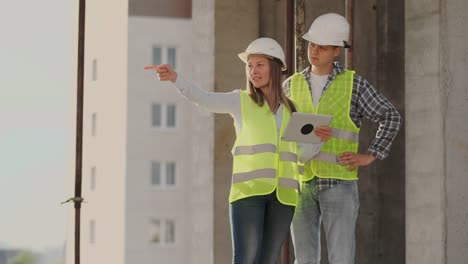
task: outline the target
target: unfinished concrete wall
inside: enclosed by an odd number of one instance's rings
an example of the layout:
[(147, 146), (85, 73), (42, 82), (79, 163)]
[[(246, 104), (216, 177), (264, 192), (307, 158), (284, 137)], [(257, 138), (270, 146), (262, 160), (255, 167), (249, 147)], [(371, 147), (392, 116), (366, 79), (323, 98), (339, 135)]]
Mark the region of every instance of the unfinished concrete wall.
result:
[(419, 1), (408, 0), (406, 4), (405, 12), (406, 26), (406, 117), (406, 136), (408, 143), (406, 147), (407, 159), (406, 163), (407, 231), (407, 252), (406, 259), (407, 263), (421, 263), (434, 264), (445, 263), (445, 233), (444, 229), (445, 215), (445, 191), (444, 180), (445, 176), (444, 159), (444, 126), (441, 97), (441, 68), (440, 61), (441, 55), (440, 40), (440, 8), (438, 0), (426, 1), (422, 6)]
[(275, 39), (285, 50), (286, 46), (286, 23), (287, 1), (269, 0), (259, 0), (259, 36), (264, 37), (269, 37)]
[(467, 201), (468, 171), (468, 147), (466, 115), (468, 111), (468, 94), (466, 86), (467, 79), (466, 70), (467, 53), (464, 47), (468, 37), (466, 26), (468, 19), (466, 12), (468, 8), (467, 2), (462, 0), (430, 0), (424, 1), (408, 0), (405, 7), (406, 33), (406, 109), (407, 117), (406, 128), (407, 142), (407, 186), (406, 190), (407, 204), (407, 257), (407, 263), (466, 263), (468, 256), (466, 249), (468, 244), (468, 205)]
[[(380, 191), (378, 187), (379, 183), (379, 178), (383, 176), (378, 170), (376, 166), (379, 160), (367, 167), (359, 168), (359, 186), (360, 206), (359, 215), (356, 228), (356, 259), (368, 264), (370, 260), (377, 259), (378, 243), (379, 239), (378, 235), (380, 214), (379, 211), (381, 200), (379, 196)], [(355, 1), (354, 40), (352, 44), (354, 67), (357, 73), (365, 78), (377, 88), (377, 77), (378, 73), (377, 64), (377, 23), (378, 19), (377, 12), (376, 0), (367, 0), (365, 1)], [(366, 152), (378, 126), (367, 120), (363, 120), (360, 135), (360, 153)]]
[[(405, 218), (405, 132), (405, 126), (402, 125), (399, 133), (393, 143), (390, 155), (383, 161), (379, 161), (375, 163), (376, 170), (371, 177), (378, 178), (378, 218), (376, 254), (368, 263), (405, 263)], [(405, 74), (404, 67), (405, 63), (404, 52), (405, 47), (404, 20), (404, 0), (378, 0), (376, 8), (377, 16), (377, 40), (376, 45), (377, 79), (375, 85), (376, 89), (387, 97), (397, 109), (405, 121)], [(373, 130), (373, 137), (376, 131)]]
[[(237, 54), (245, 50), (250, 42), (257, 38), (259, 34), (258, 1), (244, 0), (237, 1), (223, 0), (215, 0), (215, 50), (214, 87), (216, 92), (227, 92), (237, 89), (245, 89), (246, 82), (245, 73), (245, 64), (238, 58)], [(228, 115), (215, 115), (214, 132), (215, 130), (214, 145), (214, 222), (214, 263), (230, 263), (232, 258), (231, 239), (229, 220), (228, 196), (231, 183), (232, 167), (232, 160), (231, 149), (235, 139), (235, 133), (233, 123), (233, 119)]]
[(441, 46), (442, 50), (441, 54), (442, 80), (441, 87), (444, 91), (443, 98), (444, 111), (443, 115), (446, 119), (444, 132), (446, 147), (445, 159), (446, 163), (446, 222), (447, 226), (446, 235), (446, 248), (447, 264), (467, 263), (468, 257), (468, 203), (468, 117), (468, 81), (467, 72), (468, 52), (466, 46), (468, 42), (468, 2), (461, 0), (442, 0), (441, 39), (445, 42)]

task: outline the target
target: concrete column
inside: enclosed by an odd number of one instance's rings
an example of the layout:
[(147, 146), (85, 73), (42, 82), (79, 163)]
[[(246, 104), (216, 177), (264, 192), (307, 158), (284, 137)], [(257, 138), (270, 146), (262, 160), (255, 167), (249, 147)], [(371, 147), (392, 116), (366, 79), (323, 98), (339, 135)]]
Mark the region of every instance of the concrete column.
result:
[(406, 112), (407, 158), (406, 162), (407, 184), (406, 192), (407, 202), (406, 211), (407, 221), (406, 257), (407, 263), (465, 263), (468, 256), (466, 249), (468, 244), (468, 207), (466, 191), (468, 184), (468, 145), (466, 115), (468, 111), (468, 94), (466, 86), (468, 79), (466, 72), (467, 53), (465, 46), (468, 36), (466, 26), (468, 19), (466, 12), (468, 5), (464, 0), (430, 0), (424, 1), (408, 0), (405, 7), (406, 33)]
[[(359, 168), (359, 188), (360, 206), (358, 219), (356, 229), (356, 263), (380, 263), (372, 260), (376, 260), (378, 248), (379, 210), (381, 200), (379, 196), (380, 191), (378, 187), (379, 178), (383, 177), (382, 173), (378, 171), (376, 165), (381, 161), (377, 161), (369, 166)], [(367, 79), (372, 85), (378, 89), (377, 80), (378, 71), (377, 66), (377, 5), (375, 0), (369, 0), (367, 1), (354, 1), (354, 28), (353, 59), (356, 73)], [(364, 119), (361, 126), (360, 139), (360, 153), (365, 153), (375, 135), (377, 125), (365, 119)]]
[[(199, 119), (192, 121), (192, 138), (191, 142), (198, 142), (191, 149), (193, 163), (191, 166), (194, 172), (189, 175), (191, 182), (190, 204), (192, 220), (191, 235), (191, 263), (204, 263), (208, 264), (219, 263), (214, 261), (214, 243), (213, 238), (214, 234), (213, 225), (214, 213), (213, 202), (214, 198), (213, 189), (213, 160), (214, 156), (213, 149), (214, 130), (213, 115), (197, 108)], [(214, 91), (215, 71), (215, 56), (214, 52), (215, 48), (215, 0), (193, 0), (192, 20), (193, 24), (193, 63), (192, 67), (193, 71), (193, 82), (208, 91)]]
[(442, 10), (441, 29), (441, 68), (442, 78), (441, 83), (443, 103), (443, 115), (445, 119), (444, 139), (446, 146), (445, 160), (446, 164), (446, 222), (447, 226), (446, 233), (446, 263), (450, 264), (465, 263), (468, 259), (468, 207), (468, 126), (467, 122), (468, 106), (468, 79), (467, 72), (468, 52), (466, 46), (468, 42), (468, 2), (461, 0), (444, 0), (441, 5)]
[[(383, 263), (388, 264), (405, 262), (405, 250), (402, 246), (405, 242), (405, 143), (405, 126), (402, 125), (398, 134), (392, 145), (390, 154), (386, 159), (375, 164), (376, 172), (373, 176), (378, 179), (378, 220), (377, 237), (376, 258), (367, 263)], [(376, 45), (377, 55), (377, 74), (376, 89), (386, 96), (399, 112), (405, 121), (405, 74), (404, 67), (405, 63), (404, 52), (405, 45), (404, 22), (404, 0), (386, 0), (377, 2), (377, 41)]]
[(272, 0), (259, 0), (259, 36), (264, 37), (269, 37), (275, 39), (285, 50), (286, 44), (286, 14), (287, 2), (283, 0), (284, 1)]
[[(245, 50), (250, 42), (259, 37), (259, 2), (250, 0), (231, 1), (227, 0), (215, 0), (214, 48), (215, 64), (213, 73), (214, 81), (214, 91), (219, 92), (229, 92), (235, 89), (246, 89), (245, 64), (238, 58), (237, 54)], [(232, 167), (232, 160), (231, 149), (235, 139), (235, 132), (231, 116), (224, 114), (216, 114), (214, 120), (214, 206), (214, 263), (230, 263), (232, 256), (231, 238), (229, 220), (228, 197), (231, 183)], [(202, 59), (199, 64), (203, 65), (204, 61)]]
[[(369, 166), (359, 168), (360, 210), (356, 231), (357, 244), (356, 261), (360, 263), (404, 263), (405, 255), (405, 248), (401, 246), (405, 240), (404, 232), (405, 228), (405, 142), (404, 127), (402, 127), (391, 147), (390, 155), (385, 160), (378, 160)], [(405, 85), (404, 80), (404, 19), (401, 15), (404, 11), (404, 0), (386, 1), (366, 0), (368, 1), (354, 1), (354, 42), (353, 46), (355, 71), (369, 81), (374, 88), (390, 100), (404, 118), (405, 107), (404, 102)], [(375, 136), (379, 124), (363, 119), (360, 136), (360, 153), (365, 153)]]

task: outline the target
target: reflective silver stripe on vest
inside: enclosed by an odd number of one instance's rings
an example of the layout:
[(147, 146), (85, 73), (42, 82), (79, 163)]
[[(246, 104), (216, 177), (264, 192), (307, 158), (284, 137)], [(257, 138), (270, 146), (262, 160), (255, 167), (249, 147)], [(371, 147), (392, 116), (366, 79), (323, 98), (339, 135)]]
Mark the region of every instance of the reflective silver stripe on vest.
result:
[(285, 161), (297, 162), (297, 155), (291, 152), (280, 152), (280, 160)]
[(320, 152), (312, 158), (312, 160), (316, 160), (321, 161), (338, 164), (338, 160), (337, 156), (331, 153), (321, 152)]
[(334, 128), (332, 128), (332, 133), (333, 137), (342, 139), (354, 142), (358, 142), (359, 140), (359, 133), (357, 132), (348, 131), (340, 129)]
[(276, 178), (276, 170), (274, 169), (261, 169), (259, 170), (255, 170), (250, 172), (238, 173), (234, 173), (232, 179), (232, 183), (236, 183), (243, 182), (259, 178)]
[(280, 178), (279, 181), (278, 185), (281, 187), (294, 189), (298, 191), (300, 186), (298, 181), (290, 178)]
[(298, 172), (301, 176), (304, 172), (304, 166), (300, 165), (298, 165)]
[(257, 144), (259, 145), (245, 146), (238, 146), (235, 148), (234, 155), (251, 155), (261, 153), (270, 152), (275, 153), (276, 151), (276, 146), (273, 144)]

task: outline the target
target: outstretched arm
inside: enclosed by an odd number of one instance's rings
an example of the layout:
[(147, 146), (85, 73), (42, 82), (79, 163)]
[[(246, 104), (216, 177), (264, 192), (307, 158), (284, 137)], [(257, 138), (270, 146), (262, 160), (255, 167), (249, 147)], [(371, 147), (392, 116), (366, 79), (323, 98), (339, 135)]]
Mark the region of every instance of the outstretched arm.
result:
[(174, 83), (180, 94), (198, 106), (212, 113), (228, 113), (237, 116), (240, 111), (240, 97), (238, 91), (236, 90), (232, 92), (224, 93), (207, 92), (207, 91), (201, 89), (192, 83), (181, 78), (172, 68), (170, 65), (165, 64), (161, 65), (153, 65), (144, 67), (143, 69), (155, 71), (160, 81), (169, 81)]

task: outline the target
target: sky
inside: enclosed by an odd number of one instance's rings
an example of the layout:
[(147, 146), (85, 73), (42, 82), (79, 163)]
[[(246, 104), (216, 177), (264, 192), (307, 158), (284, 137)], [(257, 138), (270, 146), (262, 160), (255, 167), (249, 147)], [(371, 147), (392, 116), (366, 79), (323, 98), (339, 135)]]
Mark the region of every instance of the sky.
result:
[(66, 234), (67, 210), (73, 204), (59, 205), (74, 194), (66, 192), (71, 170), (70, 154), (74, 149), (71, 133), (74, 123), (71, 113), (74, 106), (72, 95), (75, 91), (74, 77), (76, 73), (72, 71), (72, 54), (73, 28), (76, 24), (72, 8), (77, 0), (0, 0), (0, 166), (0, 247), (26, 248), (38, 251), (63, 246)]

